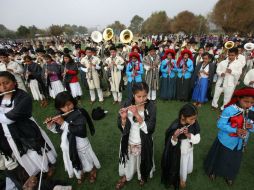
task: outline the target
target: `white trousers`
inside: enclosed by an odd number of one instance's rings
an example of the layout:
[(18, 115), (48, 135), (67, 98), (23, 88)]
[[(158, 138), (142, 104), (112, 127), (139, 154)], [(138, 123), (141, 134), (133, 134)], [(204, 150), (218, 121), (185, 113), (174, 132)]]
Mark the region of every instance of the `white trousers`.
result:
[(221, 87), (216, 85), (215, 90), (215, 91), (212, 102), (212, 106), (218, 108), (218, 101), (222, 92), (224, 92), (224, 95), (223, 104), (221, 108), (223, 110), (225, 105), (230, 101), (234, 91), (235, 87), (236, 86), (228, 87)]
[(149, 90), (148, 97), (149, 100), (155, 100), (156, 98), (156, 90)]
[(112, 91), (112, 93), (114, 101), (116, 101), (121, 102), (122, 100), (122, 93), (120, 92)]
[(185, 182), (186, 182), (187, 178), (187, 175), (191, 173), (193, 170), (193, 150), (189, 152), (184, 154), (181, 154), (180, 167), (180, 179)]
[[(103, 94), (101, 89), (100, 88), (95, 90), (98, 90), (97, 91), (98, 97), (100, 102), (101, 102), (105, 99), (103, 99)], [(94, 89), (90, 89), (89, 91), (90, 93), (91, 101), (95, 101), (96, 97), (95, 95), (95, 91)]]

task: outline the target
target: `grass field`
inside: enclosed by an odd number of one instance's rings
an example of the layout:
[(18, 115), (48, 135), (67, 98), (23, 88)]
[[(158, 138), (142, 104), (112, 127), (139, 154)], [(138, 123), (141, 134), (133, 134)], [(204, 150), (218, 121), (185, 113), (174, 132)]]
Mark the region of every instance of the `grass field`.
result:
[[(50, 106), (44, 109), (39, 108), (39, 103), (35, 102), (34, 107), (33, 114), (36, 119), (46, 131), (55, 146), (58, 153), (58, 159), (54, 178), (65, 180), (73, 184), (73, 190), (79, 190), (83, 189), (110, 190), (114, 189), (116, 183), (119, 178), (118, 173), (118, 158), (119, 144), (121, 135), (116, 124), (117, 113), (119, 109), (119, 105), (112, 105), (112, 97), (105, 99), (104, 109), (109, 111), (108, 115), (102, 120), (94, 122), (96, 129), (96, 133), (94, 137), (89, 137), (93, 148), (101, 163), (102, 167), (98, 172), (98, 177), (95, 184), (91, 184), (86, 180), (82, 185), (78, 186), (75, 179), (68, 179), (67, 173), (64, 170), (60, 147), (60, 136), (45, 129), (42, 123), (45, 118), (54, 114), (53, 101), (50, 102)], [(247, 148), (247, 150), (244, 154), (241, 167), (240, 172), (233, 186), (229, 188), (222, 178), (218, 178), (212, 183), (205, 174), (203, 168), (203, 161), (211, 145), (217, 134), (216, 122), (219, 112), (211, 111), (209, 102), (207, 104), (200, 108), (198, 117), (201, 127), (201, 140), (200, 144), (196, 145), (194, 151), (194, 172), (188, 177), (186, 190), (192, 189), (190, 190), (225, 190), (229, 189), (234, 190), (254, 189), (254, 150), (253, 139), (250, 138)], [(152, 190), (165, 189), (163, 185), (160, 182), (160, 172), (161, 174), (160, 163), (161, 157), (164, 146), (164, 134), (169, 125), (177, 116), (179, 109), (185, 103), (174, 101), (169, 101), (165, 102), (158, 99), (157, 104), (157, 120), (156, 129), (154, 135), (154, 152), (156, 168), (154, 175), (142, 189)], [(92, 106), (87, 103), (89, 99), (87, 90), (84, 90), (85, 96), (82, 97), (82, 106), (88, 110), (91, 113), (92, 108), (101, 105), (96, 103)], [(127, 185), (123, 189), (127, 190), (141, 189), (138, 184), (137, 176), (135, 176), (132, 181), (127, 183)]]

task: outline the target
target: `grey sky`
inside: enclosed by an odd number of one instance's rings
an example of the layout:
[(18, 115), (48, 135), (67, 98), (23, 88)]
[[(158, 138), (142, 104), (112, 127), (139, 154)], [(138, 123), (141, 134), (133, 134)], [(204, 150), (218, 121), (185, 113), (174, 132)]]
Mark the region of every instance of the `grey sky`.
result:
[(189, 10), (196, 14), (200, 14), (205, 15), (210, 12), (215, 4), (219, 0), (125, 0), (71, 0), (1, 0), (1, 11), (0, 24), (4, 24), (8, 29), (16, 29), (19, 25), (23, 25), (27, 26), (34, 25), (40, 28), (45, 28), (53, 24), (72, 24), (83, 25), (89, 27), (95, 27), (102, 28), (109, 24), (113, 23), (116, 19), (128, 26), (133, 16), (137, 14), (145, 19), (150, 16), (152, 12), (163, 10), (166, 11), (168, 16), (171, 17), (184, 10)]

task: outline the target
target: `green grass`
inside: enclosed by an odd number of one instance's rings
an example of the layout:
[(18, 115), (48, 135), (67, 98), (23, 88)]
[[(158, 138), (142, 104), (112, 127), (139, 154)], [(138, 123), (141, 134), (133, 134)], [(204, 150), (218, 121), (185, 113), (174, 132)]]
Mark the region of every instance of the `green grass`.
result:
[[(78, 190), (85, 189), (89, 190), (93, 189), (100, 190), (110, 190), (114, 189), (116, 183), (119, 178), (118, 171), (118, 158), (119, 144), (121, 135), (116, 125), (117, 113), (119, 109), (119, 105), (112, 105), (112, 97), (106, 99), (103, 108), (109, 111), (108, 115), (102, 120), (94, 122), (96, 129), (96, 133), (94, 137), (89, 137), (93, 148), (102, 166), (98, 173), (98, 177), (95, 184), (91, 184), (86, 180), (81, 186), (77, 186), (76, 179), (68, 179), (67, 173), (65, 172), (60, 148), (60, 136), (45, 129), (45, 126), (41, 124), (45, 118), (54, 114), (53, 101), (50, 102), (50, 106), (44, 109), (39, 107), (39, 103), (35, 102), (34, 107), (33, 114), (36, 119), (45, 130), (54, 144), (58, 154), (56, 170), (54, 178), (65, 180), (73, 184), (73, 190)], [(253, 160), (254, 150), (253, 141), (251, 137), (247, 146), (247, 150), (244, 154), (240, 171), (233, 187), (229, 188), (222, 178), (218, 178), (212, 183), (205, 174), (203, 168), (203, 161), (217, 134), (216, 120), (217, 120), (219, 113), (210, 110), (210, 102), (200, 108), (198, 118), (201, 128), (201, 140), (200, 144), (196, 145), (194, 149), (194, 168), (193, 173), (188, 176), (187, 185), (187, 190), (200, 190), (204, 189), (209, 190), (225, 190), (229, 189), (234, 190), (239, 190), (252, 189), (254, 185), (254, 180), (252, 181), (254, 170), (254, 164)], [(165, 131), (173, 120), (177, 117), (178, 112), (180, 108), (184, 103), (175, 101), (165, 101), (157, 100), (157, 120), (156, 129), (154, 135), (154, 152), (156, 168), (154, 175), (142, 189), (152, 190), (165, 189), (163, 185), (160, 182), (160, 172), (161, 174), (160, 163), (161, 157), (164, 146), (164, 135)], [(140, 189), (138, 184), (137, 175), (122, 189), (127, 190)], [(92, 107), (88, 102), (89, 99), (87, 90), (84, 90), (85, 96), (82, 97), (82, 106), (91, 113)], [(99, 106), (101, 104), (97, 103), (93, 107)]]

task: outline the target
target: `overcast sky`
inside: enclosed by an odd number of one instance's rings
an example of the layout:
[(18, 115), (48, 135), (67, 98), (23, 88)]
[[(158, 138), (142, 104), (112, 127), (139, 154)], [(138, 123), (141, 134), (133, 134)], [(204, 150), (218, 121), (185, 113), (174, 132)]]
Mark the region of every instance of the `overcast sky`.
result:
[(4, 24), (7, 28), (16, 30), (18, 26), (22, 25), (29, 26), (34, 25), (40, 28), (45, 28), (53, 24), (71, 24), (82, 25), (88, 27), (97, 27), (101, 29), (117, 20), (128, 26), (133, 16), (137, 14), (145, 19), (150, 16), (152, 12), (164, 10), (170, 18), (182, 11), (188, 10), (196, 14), (200, 14), (205, 15), (210, 12), (215, 4), (219, 0), (125, 0), (51, 0), (0, 0), (1, 4), (1, 9), (0, 24)]

